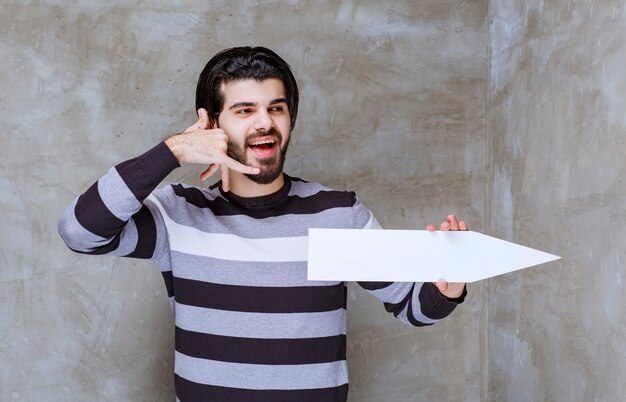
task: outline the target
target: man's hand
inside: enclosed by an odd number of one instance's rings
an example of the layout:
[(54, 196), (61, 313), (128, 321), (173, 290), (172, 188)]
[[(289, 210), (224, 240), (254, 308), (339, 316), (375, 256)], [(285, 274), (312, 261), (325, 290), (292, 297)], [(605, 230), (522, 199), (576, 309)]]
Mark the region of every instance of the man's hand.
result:
[[(465, 288), (465, 283), (434, 282), (439, 290), (445, 297), (453, 299), (458, 298), (462, 295)], [(439, 225), (439, 230), (444, 231), (459, 231), (457, 230), (467, 231), (469, 226), (463, 221), (458, 221), (455, 215), (450, 214), (445, 221)], [(430, 224), (425, 228), (430, 231), (436, 231), (437, 229), (434, 224)]]
[(200, 174), (200, 179), (204, 181), (215, 173), (219, 169), (221, 172), (222, 188), (225, 192), (229, 191), (229, 168), (242, 173), (255, 175), (260, 173), (259, 168), (247, 166), (227, 156), (228, 136), (222, 129), (216, 128), (210, 129), (208, 115), (205, 109), (202, 108), (198, 110), (198, 121), (193, 125), (187, 128), (183, 133), (171, 136), (165, 140), (166, 144), (180, 162), (207, 164), (208, 168)]

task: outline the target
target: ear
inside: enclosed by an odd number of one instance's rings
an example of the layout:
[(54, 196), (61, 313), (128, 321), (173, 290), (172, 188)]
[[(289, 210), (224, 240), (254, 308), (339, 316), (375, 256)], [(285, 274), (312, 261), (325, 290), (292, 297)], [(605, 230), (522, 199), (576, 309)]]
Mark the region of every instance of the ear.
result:
[(218, 114), (217, 118), (209, 118), (209, 129), (212, 129), (219, 128), (219, 124), (218, 119), (219, 119), (219, 115)]

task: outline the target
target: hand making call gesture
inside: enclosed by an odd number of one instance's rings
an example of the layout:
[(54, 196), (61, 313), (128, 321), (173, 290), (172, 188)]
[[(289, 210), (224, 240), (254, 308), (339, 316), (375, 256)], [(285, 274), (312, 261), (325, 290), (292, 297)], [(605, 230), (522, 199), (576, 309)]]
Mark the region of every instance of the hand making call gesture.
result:
[(227, 154), (228, 142), (228, 136), (221, 128), (211, 128), (207, 111), (202, 108), (198, 110), (198, 121), (193, 125), (187, 128), (183, 133), (171, 136), (165, 140), (165, 142), (179, 161), (180, 162), (204, 164), (209, 166), (200, 175), (200, 179), (204, 181), (215, 173), (219, 169), (221, 172), (222, 188), (225, 192), (229, 191), (229, 170), (232, 169), (238, 172), (255, 175), (260, 173), (259, 168), (247, 166), (231, 158)]
[[(435, 282), (435, 284), (441, 293), (448, 298), (458, 298), (462, 295), (465, 288), (465, 283), (441, 282)], [(469, 226), (463, 221), (458, 221), (455, 215), (450, 214), (445, 221), (440, 224), (438, 230), (445, 231), (467, 231)], [(433, 224), (430, 224), (425, 228), (430, 231), (436, 231), (437, 227)]]

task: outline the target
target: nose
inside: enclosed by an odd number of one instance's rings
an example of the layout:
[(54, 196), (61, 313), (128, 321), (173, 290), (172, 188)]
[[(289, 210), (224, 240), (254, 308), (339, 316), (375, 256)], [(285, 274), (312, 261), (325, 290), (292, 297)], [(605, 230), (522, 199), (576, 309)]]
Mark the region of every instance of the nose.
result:
[(269, 131), (270, 129), (273, 125), (273, 121), (270, 115), (267, 110), (261, 109), (257, 114), (254, 126), (255, 130)]

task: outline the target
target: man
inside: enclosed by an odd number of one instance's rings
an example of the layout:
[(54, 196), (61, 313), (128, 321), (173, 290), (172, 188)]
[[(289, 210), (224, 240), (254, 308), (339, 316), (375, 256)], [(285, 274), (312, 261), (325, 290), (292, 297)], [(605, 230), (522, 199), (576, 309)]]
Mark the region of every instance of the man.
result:
[[(175, 384), (178, 401), (346, 401), (348, 389), (346, 354), (346, 284), (306, 281), (307, 234), (310, 227), (341, 228), (380, 228), (374, 217), (351, 192), (336, 191), (283, 174), (283, 164), (297, 115), (298, 89), (288, 64), (269, 49), (244, 47), (224, 50), (211, 59), (199, 77), (196, 98), (199, 120), (182, 133), (170, 137), (142, 155), (114, 167), (68, 207), (58, 224), (61, 235), (71, 250), (91, 254), (104, 254), (153, 259), (161, 268), (175, 318)], [(383, 301), (386, 309), (404, 322), (416, 326), (429, 325), (450, 314), (465, 295), (465, 284), (429, 283), (360, 283), (362, 287)], [(206, 168), (200, 177), (205, 180), (220, 169), (222, 181), (207, 189), (175, 184), (155, 191), (156, 186), (181, 162), (204, 164)], [(467, 226), (451, 215), (439, 228), (443, 230), (467, 230)]]

